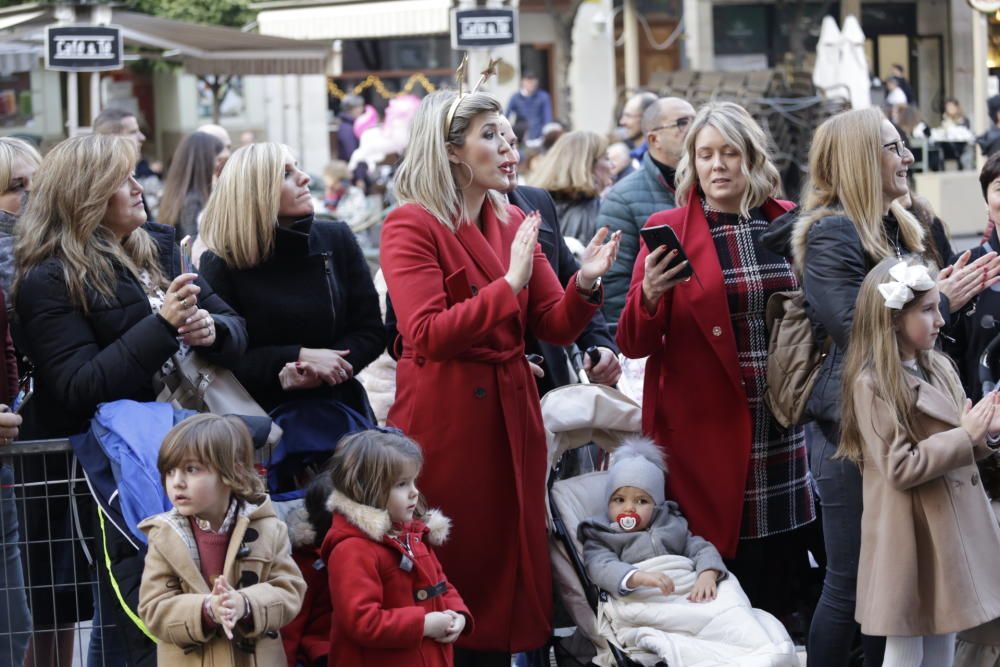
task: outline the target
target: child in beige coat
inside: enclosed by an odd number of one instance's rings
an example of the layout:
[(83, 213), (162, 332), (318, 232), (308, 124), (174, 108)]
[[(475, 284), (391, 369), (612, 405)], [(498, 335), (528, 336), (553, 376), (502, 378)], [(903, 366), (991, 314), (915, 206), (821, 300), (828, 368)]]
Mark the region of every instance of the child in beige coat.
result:
[(995, 574), (1000, 535), (975, 464), (1000, 443), (1000, 394), (990, 393), (974, 407), (966, 399), (951, 361), (933, 348), (942, 324), (939, 289), (922, 260), (890, 258), (875, 266), (860, 288), (845, 366), (842, 435), (838, 456), (858, 462), (863, 470), (863, 507), (856, 615), (864, 634), (887, 637), (883, 667), (950, 667), (954, 661), (955, 633), (1000, 617), (1000, 579)]
[(236, 418), (204, 414), (189, 418), (173, 428), (162, 443), (157, 464), (173, 509), (145, 520), (139, 526), (148, 536), (148, 549), (140, 590), (139, 615), (158, 640), (157, 658), (159, 665), (202, 667), (284, 665), (286, 660), (278, 631), (298, 614), (306, 586), (291, 555), (286, 525), (278, 519), (254, 469), (251, 438), (246, 426)]

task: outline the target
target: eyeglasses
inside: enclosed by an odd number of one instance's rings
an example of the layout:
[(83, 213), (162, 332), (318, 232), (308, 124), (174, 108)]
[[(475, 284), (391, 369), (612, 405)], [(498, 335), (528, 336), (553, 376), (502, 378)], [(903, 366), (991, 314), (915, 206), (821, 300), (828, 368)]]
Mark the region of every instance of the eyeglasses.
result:
[(650, 130), (650, 132), (654, 132), (665, 129), (683, 129), (693, 122), (693, 117), (689, 116), (685, 116), (677, 119), (674, 123), (655, 127)]
[(910, 154), (910, 152), (901, 139), (895, 141), (883, 144), (883, 149), (888, 149), (896, 154), (898, 157), (902, 157), (906, 154)]

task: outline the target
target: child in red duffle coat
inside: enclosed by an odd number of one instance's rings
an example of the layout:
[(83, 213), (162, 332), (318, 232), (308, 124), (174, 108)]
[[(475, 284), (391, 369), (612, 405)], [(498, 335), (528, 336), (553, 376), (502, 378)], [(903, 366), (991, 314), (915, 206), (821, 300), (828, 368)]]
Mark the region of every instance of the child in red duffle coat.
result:
[(333, 512), (333, 521), (320, 550), (327, 564), (333, 619), (330, 636), (330, 665), (358, 667), (450, 667), (453, 663), (453, 643), (472, 628), (472, 616), (455, 588), (449, 583), (431, 547), (445, 541), (451, 522), (437, 511), (421, 512), (415, 481), (423, 461), (419, 445), (399, 433), (381, 430), (370, 430), (347, 436), (340, 442), (330, 464), (333, 491), (326, 506)]

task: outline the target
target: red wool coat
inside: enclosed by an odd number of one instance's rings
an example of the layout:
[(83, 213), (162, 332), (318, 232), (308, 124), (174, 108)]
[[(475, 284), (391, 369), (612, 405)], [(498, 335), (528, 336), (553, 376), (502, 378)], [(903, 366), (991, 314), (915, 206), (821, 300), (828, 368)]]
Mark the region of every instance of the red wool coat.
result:
[[(734, 557), (738, 546), (751, 447), (751, 418), (737, 356), (737, 349), (718, 255), (700, 203), (654, 214), (647, 219), (646, 227), (669, 224), (676, 233), (699, 280), (678, 284), (661, 298), (655, 314), (650, 315), (641, 304), (645, 259), (649, 252), (643, 242), (634, 265), (632, 281), (617, 332), (617, 341), (624, 355), (633, 358), (649, 357), (645, 372), (643, 402), (643, 431), (664, 449), (670, 469), (666, 494), (678, 502), (693, 532), (710, 541), (726, 558)], [(768, 200), (761, 210), (770, 221), (794, 207), (792, 202)]]
[(450, 542), (438, 551), (443, 565), (477, 619), (477, 631), (458, 645), (478, 650), (517, 651), (541, 647), (551, 632), (552, 590), (545, 520), (546, 447), (536, 386), (524, 356), (524, 338), (529, 330), (542, 340), (568, 346), (579, 335), (599, 305), (583, 299), (571, 285), (564, 290), (540, 249), (536, 246), (531, 282), (515, 296), (503, 277), (509, 265), (510, 246), (524, 214), (511, 206), (507, 225), (496, 219), (489, 205), (483, 207), (483, 231), (470, 224), (451, 231), (418, 206), (410, 204), (396, 209), (386, 219), (381, 242), (381, 263), (404, 342), (397, 370), (397, 396), (387, 419), (423, 446), (425, 462), (418, 484), (432, 505), (438, 506), (453, 519), (455, 527)]
[(435, 545), (446, 539), (450, 526), (449, 520), (435, 510), (426, 526), (417, 520), (405, 525), (400, 539), (410, 544), (410, 553), (388, 535), (391, 525), (387, 511), (355, 503), (335, 490), (327, 504), (334, 513), (332, 525), (321, 547), (322, 557), (326, 560), (333, 617), (330, 633), (329, 665), (341, 667), (453, 667), (453, 646), (423, 636), (424, 618), (428, 612), (451, 610), (466, 616), (465, 635), (472, 631), (473, 620), (460, 595), (448, 581), (428, 541)]

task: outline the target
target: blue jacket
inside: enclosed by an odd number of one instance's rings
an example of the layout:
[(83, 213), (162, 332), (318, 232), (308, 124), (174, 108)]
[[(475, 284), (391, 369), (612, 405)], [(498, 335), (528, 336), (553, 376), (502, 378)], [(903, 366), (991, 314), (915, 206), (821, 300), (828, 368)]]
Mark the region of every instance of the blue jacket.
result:
[(639, 231), (645, 224), (648, 217), (654, 213), (676, 207), (674, 190), (665, 181), (647, 152), (642, 159), (642, 168), (623, 179), (612, 187), (602, 202), (596, 225), (597, 229), (607, 225), (611, 232), (622, 231), (616, 262), (604, 277), (604, 315), (609, 324), (616, 325), (624, 305), (632, 277), (633, 265), (639, 249)]
[(118, 505), (125, 525), (118, 528), (127, 529), (135, 539), (145, 543), (147, 537), (136, 527), (143, 519), (170, 509), (171, 505), (163, 487), (157, 467), (157, 459), (161, 443), (169, 430), (178, 422), (195, 413), (188, 410), (175, 410), (170, 403), (119, 400), (101, 404), (91, 423), (90, 431), (83, 436), (72, 438), (74, 450), (80, 460), (98, 502), (109, 511), (109, 517), (115, 517), (112, 496), (117, 492)]
[(515, 93), (510, 100), (507, 111), (507, 115), (512, 122), (525, 121), (528, 125), (527, 139), (535, 139), (541, 137), (543, 127), (552, 120), (552, 106), (549, 94), (543, 90), (537, 90), (532, 96), (526, 96), (519, 92)]

